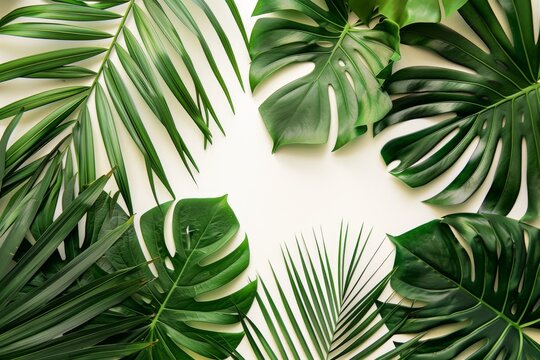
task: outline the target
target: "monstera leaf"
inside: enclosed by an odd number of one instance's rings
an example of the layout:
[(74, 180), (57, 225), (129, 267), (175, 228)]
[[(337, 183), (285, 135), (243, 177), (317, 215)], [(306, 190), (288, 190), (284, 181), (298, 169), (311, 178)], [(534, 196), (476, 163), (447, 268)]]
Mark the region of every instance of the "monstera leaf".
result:
[[(406, 95), (396, 100), (392, 112), (374, 128), (376, 134), (391, 125), (414, 119), (438, 116), (433, 125), (389, 142), (381, 152), (387, 164), (398, 160), (398, 166), (391, 172), (412, 188), (425, 185), (443, 174), (462, 157), (468, 156), (468, 162), (455, 179), (440, 193), (427, 202), (434, 204), (451, 205), (462, 203), (471, 197), (485, 181), (490, 169), (496, 166), (494, 178), (481, 208), (481, 212), (507, 214), (512, 210), (524, 182), (528, 199), (528, 208), (523, 219), (533, 219), (540, 216), (540, 56), (537, 31), (534, 26), (532, 3), (527, 0), (498, 0), (496, 4), (482, 0), (472, 0), (460, 10), (462, 17), (484, 44), (479, 45), (443, 25), (431, 24), (412, 25), (403, 30), (402, 39), (404, 43), (427, 49), (466, 69), (462, 70), (432, 67), (410, 67), (397, 72), (389, 81), (388, 90), (393, 95)], [(495, 15), (493, 6), (501, 8), (509, 28), (508, 33)], [(522, 171), (526, 167), (526, 181), (522, 181)], [(466, 151), (473, 146), (472, 155)], [(500, 159), (495, 158), (500, 150)]]
[(350, 0), (349, 3), (351, 8), (359, 17), (365, 21), (369, 21), (375, 13), (379, 13), (393, 20), (402, 26), (414, 23), (427, 22), (435, 23), (440, 22), (443, 16), (448, 16), (456, 11), (469, 0), (371, 0)]
[[(378, 352), (383, 354), (377, 359), (393, 359), (396, 355), (409, 350), (416, 343), (415, 339), (385, 353), (381, 349), (400, 327), (396, 326), (390, 331), (385, 330), (384, 323), (394, 314), (390, 311), (386, 319), (380, 317), (380, 311), (374, 306), (388, 284), (391, 274), (377, 275), (388, 258), (376, 251), (369, 255), (366, 250), (372, 232), (365, 235), (362, 229), (354, 241), (350, 242), (348, 227), (342, 227), (339, 240), (339, 250), (336, 263), (332, 263), (325, 244), (316, 239), (316, 251), (311, 252), (304, 241), (303, 245), (297, 242), (297, 257), (293, 256), (288, 249), (283, 253), (285, 267), (288, 278), (284, 281), (274, 274), (274, 290), (263, 282), (261, 294), (257, 296), (257, 301), (266, 323), (263, 327), (246, 318), (243, 324), (254, 355), (245, 358), (262, 360), (269, 359), (367, 359), (374, 358)], [(234, 359), (245, 359), (241, 354), (234, 353)], [(267, 329), (271, 337), (265, 336), (261, 329)]]
[[(443, 333), (434, 333), (430, 339), (422, 340), (407, 359), (455, 359), (466, 350), (470, 351), (468, 359), (540, 359), (540, 345), (533, 339), (528, 331), (538, 329), (540, 325), (540, 280), (538, 273), (540, 266), (540, 231), (534, 227), (497, 215), (459, 214), (431, 222), (400, 236), (390, 239), (395, 243), (397, 250), (395, 264), (396, 270), (391, 282), (395, 291), (406, 298), (424, 304), (414, 309), (383, 305), (383, 314), (393, 313), (388, 322), (390, 329), (399, 324), (401, 333), (425, 333), (443, 326), (451, 326)], [(406, 312), (408, 318), (402, 326), (403, 316)], [(474, 351), (468, 349), (474, 346)]]
[[(310, 0), (259, 0), (254, 15), (274, 14), (272, 18), (262, 18), (257, 21), (252, 33), (250, 51), (253, 60), (250, 73), (251, 88), (256, 88), (279, 70), (293, 64), (311, 64), (315, 67), (306, 75), (292, 81), (271, 95), (260, 107), (260, 112), (274, 143), (274, 151), (287, 144), (322, 144), (328, 141), (331, 118), (329, 87), (333, 90), (337, 103), (339, 127), (335, 149), (340, 148), (367, 131), (366, 124), (380, 120), (391, 108), (390, 98), (381, 89), (381, 82), (377, 77), (399, 57), (398, 49), (399, 45), (398, 26), (392, 21), (384, 20), (372, 28), (349, 20), (350, 13), (347, 3), (342, 0), (325, 0), (326, 9)], [(310, 23), (298, 19), (298, 15), (309, 17)], [(296, 14), (298, 20), (291, 20)]]
[[(239, 224), (225, 197), (215, 199), (183, 200), (174, 205), (172, 216), (172, 234), (175, 249), (171, 251), (165, 241), (165, 217), (173, 203), (164, 204), (144, 214), (140, 222), (143, 239), (157, 271), (157, 278), (146, 286), (146, 291), (141, 294), (145, 300), (128, 306), (135, 312), (151, 315), (151, 321), (137, 337), (141, 342), (155, 344), (139, 354), (137, 359), (190, 359), (193, 353), (212, 358), (224, 358), (238, 346), (244, 334), (224, 331), (226, 325), (240, 323), (241, 315), (247, 313), (254, 299), (257, 283), (252, 282), (238, 291), (223, 295), (232, 281), (242, 274), (249, 264), (249, 251), (247, 239), (232, 251), (224, 255), (222, 250), (231, 243), (239, 229)], [(138, 246), (122, 248), (121, 244), (116, 249), (116, 255), (110, 259), (114, 266), (122, 268), (125, 264), (138, 263), (144, 258)], [(221, 295), (215, 296), (216, 290)]]

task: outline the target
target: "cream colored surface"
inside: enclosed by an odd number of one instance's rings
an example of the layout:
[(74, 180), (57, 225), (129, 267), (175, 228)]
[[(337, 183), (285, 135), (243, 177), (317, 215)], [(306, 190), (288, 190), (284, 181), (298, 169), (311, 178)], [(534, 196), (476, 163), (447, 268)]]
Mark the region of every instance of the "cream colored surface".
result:
[[(374, 240), (371, 244), (373, 249), (387, 233), (396, 235), (451, 212), (477, 211), (489, 184), (485, 184), (480, 192), (465, 205), (451, 208), (432, 207), (421, 202), (443, 188), (453, 178), (449, 177), (435, 181), (432, 186), (411, 190), (389, 174), (379, 152), (384, 143), (394, 136), (418, 127), (421, 121), (393, 128), (374, 139), (369, 134), (336, 153), (331, 153), (335, 126), (332, 130), (330, 145), (315, 147), (290, 147), (271, 155), (272, 144), (257, 110), (258, 104), (276, 88), (305, 71), (301, 66), (279, 74), (273, 82), (253, 95), (248, 90), (244, 93), (235, 80), (234, 74), (219, 47), (215, 46), (218, 62), (228, 81), (236, 109), (236, 115), (228, 109), (226, 100), (210, 77), (203, 74), (209, 69), (200, 67), (203, 78), (208, 78), (211, 97), (217, 105), (227, 136), (222, 136), (214, 126), (214, 144), (205, 151), (200, 137), (182, 109), (176, 103), (173, 107), (180, 131), (187, 140), (200, 169), (195, 184), (184, 169), (166, 134), (140, 98), (136, 98), (143, 109), (143, 119), (152, 135), (178, 199), (194, 197), (211, 197), (229, 194), (229, 201), (240, 221), (243, 232), (249, 236), (252, 256), (251, 276), (258, 274), (267, 279), (271, 276), (267, 261), (272, 262), (282, 276), (280, 254), (282, 245), (292, 245), (296, 235), (305, 234), (308, 244), (312, 244), (311, 230), (323, 228), (329, 250), (334, 254), (337, 250), (337, 237), (341, 221), (349, 222), (355, 231), (364, 223), (374, 229)], [(147, 181), (143, 161), (125, 132), (121, 130), (124, 155), (127, 163), (135, 209), (138, 215), (155, 206)], [(52, 48), (46, 41), (0, 36), (0, 62)], [(36, 92), (46, 81), (18, 81), (0, 83), (0, 106)], [(247, 87), (249, 57), (230, 17), (222, 16), (229, 31)], [(445, 65), (440, 61), (426, 52), (403, 47), (403, 59), (396, 67), (417, 64)], [(255, 20), (249, 17), (257, 0), (239, 0), (238, 5), (249, 31)], [(1, 16), (24, 3), (34, 3), (38, 1), (4, 0), (0, 6)], [(110, 169), (102, 145), (98, 142), (97, 160), (101, 174)], [(519, 202), (510, 216), (520, 218), (526, 206), (526, 193), (521, 193)], [(210, 1), (218, 14), (227, 14), (226, 6), (220, 1)], [(393, 249), (388, 241), (380, 255), (381, 259)], [(449, 23), (457, 30), (465, 29), (459, 19)], [(465, 164), (461, 160), (452, 170), (455, 175)], [(31, 116), (22, 122), (23, 127), (32, 126)], [(210, 44), (217, 43), (217, 38), (212, 34), (207, 37)], [(165, 191), (161, 190), (161, 201), (169, 200)], [(114, 24), (109, 24), (105, 29), (115, 32)], [(127, 25), (133, 29), (134, 24), (131, 18)], [(255, 313), (255, 321), (263, 320)], [(96, 134), (99, 129), (94, 121)], [(72, 45), (64, 42), (65, 48)]]

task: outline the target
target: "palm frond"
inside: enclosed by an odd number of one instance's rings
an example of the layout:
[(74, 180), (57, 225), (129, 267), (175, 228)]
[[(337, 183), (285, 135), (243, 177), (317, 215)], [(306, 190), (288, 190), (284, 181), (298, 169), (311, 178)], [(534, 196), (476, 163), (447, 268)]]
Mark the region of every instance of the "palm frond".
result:
[[(240, 82), (241, 78), (233, 48), (218, 18), (205, 0), (192, 1), (194, 6), (200, 8), (208, 20), (210, 29), (200, 27), (188, 6), (182, 2), (169, 0), (130, 0), (98, 1), (69, 0), (65, 1), (53, 1), (17, 8), (0, 18), (0, 35), (41, 39), (51, 46), (50, 51), (17, 58), (0, 65), (0, 83), (24, 78), (37, 79), (49, 79), (49, 88), (3, 106), (0, 110), (0, 119), (12, 118), (24, 109), (23, 117), (25, 121), (35, 121), (35, 126), (2, 152), (5, 160), (1, 195), (5, 195), (13, 190), (14, 186), (6, 187), (16, 176), (17, 184), (24, 183), (38, 167), (38, 163), (32, 163), (39, 155), (44, 146), (57, 143), (65, 132), (74, 135), (65, 141), (74, 144), (75, 157), (78, 163), (79, 187), (82, 188), (95, 180), (94, 142), (91, 124), (97, 122), (114, 175), (128, 210), (133, 212), (128, 183), (129, 175), (123, 165), (125, 156), (120, 149), (117, 127), (123, 126), (144, 158), (152, 190), (156, 194), (154, 174), (174, 198), (172, 189), (158, 154), (146, 129), (148, 119), (141, 120), (141, 107), (132, 97), (140, 95), (169, 135), (183, 164), (192, 176), (198, 169), (176, 121), (177, 117), (164, 97), (170, 92), (199, 129), (205, 144), (212, 142), (211, 120), (223, 132), (217, 113), (208, 93), (208, 84), (203, 83), (192, 58), (192, 50), (185, 47), (184, 40), (195, 37), (214, 77), (232, 107), (231, 95), (212, 51), (206, 39), (210, 31), (217, 35), (224, 51)], [(245, 32), (234, 1), (228, 0), (227, 5), (245, 39)], [(103, 21), (116, 24), (114, 33), (103, 32), (100, 28)], [(32, 111), (43, 107), (49, 109), (50, 114), (39, 120)], [(112, 61), (115, 55), (119, 56), (121, 66), (130, 78), (123, 77)], [(67, 41), (74, 40), (92, 45), (64, 48)], [(187, 72), (180, 75), (177, 65), (178, 58)], [(97, 112), (88, 105), (95, 96)], [(135, 25), (131, 31), (126, 25), (132, 17)], [(128, 90), (130, 79), (136, 89)]]
[[(139, 265), (146, 266), (146, 262), (124, 270), (107, 272), (100, 271), (96, 273), (96, 266), (118, 242), (129, 241), (124, 235), (132, 228), (132, 217), (113, 224), (111, 212), (107, 212), (98, 227), (99, 233), (92, 239), (87, 236), (80, 248), (77, 227), (85, 215), (88, 220), (87, 225), (96, 221), (96, 210), (111, 198), (102, 191), (110, 175), (101, 177), (91, 184), (77, 196), (68, 190), (59, 198), (61, 184), (69, 188), (76, 182), (71, 165), (61, 166), (62, 153), (55, 152), (43, 168), (34, 186), (24, 186), (13, 195), (16, 200), (11, 208), (16, 214), (3, 212), (0, 221), (0, 252), (2, 261), (0, 279), (0, 359), (80, 359), (109, 354), (113, 356), (127, 356), (151, 345), (142, 341), (131, 344), (116, 343), (112, 338), (119, 339), (149, 322), (147, 316), (118, 316), (115, 324), (101, 324), (95, 321), (107, 313), (116, 314), (112, 309), (137, 292), (148, 280), (142, 276)], [(62, 213), (55, 219), (54, 214), (58, 202), (62, 203)], [(63, 244), (65, 248), (65, 259), (61, 258), (57, 248)]]
[[(265, 322), (265, 329), (272, 337), (267, 337), (261, 328), (251, 320), (246, 318), (243, 323), (247, 338), (256, 359), (358, 359), (373, 358), (379, 354), (383, 358), (390, 358), (396, 354), (413, 346), (415, 341), (408, 342), (386, 354), (381, 349), (399, 328), (399, 326), (388, 332), (384, 326), (385, 318), (381, 318), (379, 309), (376, 305), (388, 284), (393, 272), (380, 274), (391, 254), (382, 259), (379, 249), (369, 256), (367, 248), (371, 232), (366, 235), (363, 226), (355, 242), (349, 244), (348, 226), (341, 226), (337, 264), (330, 260), (324, 241), (319, 241), (315, 234), (315, 243), (317, 251), (310, 251), (305, 241), (296, 240), (296, 258), (287, 247), (283, 252), (283, 259), (288, 280), (278, 277), (273, 268), (275, 291), (272, 291), (265, 281), (260, 281), (262, 290), (256, 299)], [(242, 358), (241, 354), (232, 354), (233, 358)]]

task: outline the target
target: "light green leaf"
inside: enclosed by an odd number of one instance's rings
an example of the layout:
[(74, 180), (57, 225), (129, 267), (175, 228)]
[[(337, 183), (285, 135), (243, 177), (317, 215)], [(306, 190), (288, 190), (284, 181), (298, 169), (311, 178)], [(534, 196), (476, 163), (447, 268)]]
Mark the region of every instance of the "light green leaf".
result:
[[(374, 307), (390, 280), (391, 272), (376, 277), (386, 259), (376, 252), (367, 256), (365, 251), (370, 234), (364, 239), (362, 229), (355, 243), (348, 245), (348, 228), (342, 227), (340, 235), (338, 258), (337, 264), (331, 264), (329, 254), (316, 238), (316, 251), (310, 252), (305, 241), (302, 245), (297, 239), (297, 256), (293, 257), (288, 249), (283, 250), (283, 258), (287, 276), (287, 280), (278, 277), (272, 268), (276, 291), (272, 291), (265, 283), (261, 281), (263, 291), (256, 297), (271, 338), (266, 337), (255, 323), (249, 320), (243, 322), (249, 343), (257, 359), (293, 359), (297, 360), (310, 359), (374, 359), (379, 353), (378, 359), (391, 358), (391, 354), (404, 352), (416, 343), (412, 341), (399, 346), (385, 355), (381, 348), (392, 337), (399, 327), (399, 323), (390, 331), (378, 334), (384, 327), (384, 319), (380, 319), (380, 310)], [(374, 268), (369, 267), (378, 258)]]
[(113, 36), (105, 32), (89, 28), (71, 25), (67, 25), (55, 23), (42, 23), (26, 22), (6, 25), (0, 28), (0, 34), (24, 37), (57, 40), (69, 40), (78, 41), (97, 40), (111, 37)]
[(21, 17), (38, 18), (57, 20), (74, 21), (99, 21), (115, 19), (120, 17), (118, 14), (107, 11), (84, 6), (75, 6), (60, 4), (49, 4), (45, 5), (34, 5), (18, 8), (9, 13), (0, 20), (0, 27)]

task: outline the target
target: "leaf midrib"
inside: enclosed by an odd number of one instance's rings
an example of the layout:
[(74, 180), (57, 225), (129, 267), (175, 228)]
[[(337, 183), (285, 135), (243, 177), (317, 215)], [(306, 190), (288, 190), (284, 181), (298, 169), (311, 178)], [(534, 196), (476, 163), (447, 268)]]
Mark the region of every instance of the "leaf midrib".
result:
[(499, 311), (494, 307), (488, 303), (483, 299), (478, 297), (460, 284), (448, 276), (437, 269), (431, 264), (408, 249), (404, 247), (408, 252), (416, 258), (424, 263), (432, 269), (443, 276), (452, 283), (459, 289), (463, 291), (468, 294), (475, 299), (481, 304), (486, 306), (487, 308), (491, 310), (499, 317), (514, 327), (520, 332), (522, 332), (522, 329), (520, 325), (509, 318), (503, 313)]
[(111, 41), (110, 45), (105, 54), (101, 63), (100, 67), (96, 73), (94, 80), (91, 85), (88, 91), (88, 95), (87, 100), (89, 99), (92, 92), (94, 91), (105, 68), (105, 65), (109, 59), (121, 33), (132, 10), (134, 5), (135, 0), (130, 0), (128, 4), (124, 14), (121, 19), (116, 32)]
[(159, 309), (155, 316), (150, 325), (150, 333), (152, 337), (153, 332), (161, 314), (166, 308), (166, 306), (175, 289), (178, 287), (179, 282), (183, 276), (184, 271), (186, 270), (187, 266), (190, 262), (190, 259), (197, 249), (209, 226), (212, 222), (216, 215), (216, 213), (214, 213), (206, 225), (204, 229), (199, 237), (195, 246), (186, 259), (186, 260), (175, 281), (169, 290), (164, 300), (161, 304)]
[(317, 82), (330, 64), (332, 59), (336, 53), (338, 49), (341, 49), (341, 45), (351, 29), (351, 24), (347, 22), (343, 28), (343, 29), (337, 42), (328, 57), (325, 63), (322, 68), (319, 72), (318, 76), (314, 79), (313, 83)]

